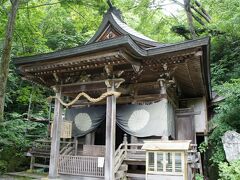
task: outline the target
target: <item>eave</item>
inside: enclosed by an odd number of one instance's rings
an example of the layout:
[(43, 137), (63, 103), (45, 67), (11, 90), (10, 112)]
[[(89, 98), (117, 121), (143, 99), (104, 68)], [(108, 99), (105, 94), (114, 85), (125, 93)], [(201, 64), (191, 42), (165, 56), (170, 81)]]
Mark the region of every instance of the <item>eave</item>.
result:
[(138, 46), (132, 39), (130, 36), (126, 35), (125, 36), (121, 36), (117, 38), (111, 39), (81, 46), (69, 49), (48, 53), (38, 55), (21, 57), (17, 57), (13, 58), (13, 60), (14, 64), (18, 66), (24, 64), (32, 63), (37, 62), (45, 62), (53, 60), (66, 58), (71, 57), (78, 56), (86, 54), (93, 53), (110, 49), (112, 49), (120, 47), (125, 47), (127, 48), (138, 58), (151, 56), (174, 52), (184, 50), (189, 48), (193, 48), (203, 46), (208, 46), (209, 44), (209, 37), (193, 40), (187, 41), (179, 43), (163, 46), (165, 47), (156, 47), (147, 49), (143, 49)]
[[(115, 67), (121, 67), (120, 69), (116, 68), (120, 71), (123, 66), (131, 68), (131, 65), (140, 64), (148, 69), (153, 65), (159, 74), (164, 64), (168, 64), (169, 68), (179, 67), (175, 76), (180, 78), (179, 81), (182, 85), (182, 88), (188, 92), (195, 92), (197, 96), (197, 90), (200, 90), (198, 86), (202, 84), (203, 88), (205, 92), (200, 94), (205, 95), (210, 99), (211, 97), (209, 83), (210, 85), (209, 76), (209, 57), (208, 59), (209, 38), (203, 38), (195, 40), (187, 41), (162, 47), (157, 47), (145, 49), (141, 48), (130, 36), (126, 35), (115, 38), (89, 44), (80, 47), (34, 56), (14, 58), (14, 62), (20, 72), (24, 76), (28, 76), (29, 79), (49, 87), (49, 85), (43, 83), (41, 77), (49, 76), (53, 78), (54, 73), (59, 73), (59, 75), (69, 72), (70, 74), (82, 72), (87, 70), (88, 73), (95, 73), (97, 69), (101, 68), (103, 70), (105, 65), (112, 65)], [(195, 64), (199, 68), (197, 78), (201, 78), (195, 82), (191, 82), (191, 76), (196, 76), (194, 70), (187, 70)], [(134, 73), (133, 68), (131, 73), (125, 77), (127, 78), (131, 77)], [(150, 78), (149, 81), (157, 81), (157, 73), (155, 78)], [(197, 52), (203, 53), (198, 57), (194, 57)], [(142, 81), (144, 82), (148, 82), (148, 78)], [(84, 64), (78, 67), (77, 63)], [(126, 83), (132, 83), (129, 79)], [(157, 93), (157, 89), (152, 92)], [(193, 94), (188, 97), (193, 97), (194, 93)], [(31, 77), (32, 75), (36, 77)]]

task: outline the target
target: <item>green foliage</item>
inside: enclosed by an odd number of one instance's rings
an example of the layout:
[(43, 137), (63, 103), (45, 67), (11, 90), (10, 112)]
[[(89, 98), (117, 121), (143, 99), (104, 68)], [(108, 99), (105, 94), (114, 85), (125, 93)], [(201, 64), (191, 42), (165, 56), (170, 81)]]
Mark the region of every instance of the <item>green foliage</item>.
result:
[(225, 161), (225, 156), (222, 143), (221, 138), (226, 131), (231, 130), (235, 130), (240, 133), (240, 121), (239, 123), (240, 115), (240, 79), (235, 79), (228, 82), (227, 82), (222, 85), (216, 86), (215, 88), (219, 94), (224, 96), (225, 97), (224, 101), (220, 103), (218, 108), (216, 110), (216, 114), (212, 120), (211, 121), (211, 126), (213, 129), (209, 137), (209, 146), (211, 149), (211, 159), (210, 159), (213, 163), (217, 165), (219, 163)]
[[(47, 126), (41, 123), (32, 122), (27, 120), (23, 119), (22, 115), (21, 115), (17, 113), (9, 113), (11, 114), (7, 115), (7, 120), (0, 124), (0, 159), (7, 163), (6, 169), (9, 171), (10, 170), (14, 171), (15, 170), (24, 170), (20, 168), (22, 168), (25, 166), (21, 165), (25, 162), (26, 165), (26, 157), (24, 157), (24, 153), (22, 153), (27, 151), (31, 145), (34, 139), (35, 140), (37, 135), (38, 136), (45, 137), (46, 135)], [(0, 170), (1, 168), (1, 163), (0, 165)]]
[(171, 16), (167, 16), (163, 11), (161, 6), (155, 5), (154, 4), (152, 0), (144, 0), (140, 1), (130, 0), (126, 0), (122, 1), (118, 0), (119, 1), (115, 1), (116, 6), (119, 7), (122, 12), (124, 16), (124, 21), (131, 27), (145, 35), (159, 42), (165, 43), (174, 42), (180, 41), (184, 39), (171, 30), (171, 27), (175, 25), (180, 25), (184, 24), (184, 17), (183, 19), (181, 15), (177, 18), (175, 18)]
[[(16, 22), (15, 33), (12, 52), (11, 56), (24, 56), (49, 52), (62, 49), (74, 47), (85, 43), (93, 34), (100, 23), (103, 13), (106, 9), (106, 4), (101, 0), (93, 1), (89, 0), (83, 1), (74, 0), (70, 1), (59, 1), (40, 0), (36, 1), (22, 1), (18, 14)], [(24, 156), (24, 154), (28, 149), (32, 141), (39, 137), (45, 137), (47, 133), (47, 129), (45, 124), (32, 122), (25, 119), (28, 112), (34, 118), (48, 118), (48, 113), (49, 105), (47, 102), (47, 98), (52, 92), (36, 85), (22, 80), (16, 73), (14, 65), (11, 62), (10, 66), (9, 75), (6, 93), (6, 99), (5, 103), (6, 121), (0, 124), (0, 160), (7, 162), (6, 170), (15, 170), (16, 167), (21, 168), (29, 164)], [(7, 23), (7, 15), (11, 5), (9, 1), (1, 1), (0, 12), (1, 19), (0, 24), (0, 56), (4, 35), (5, 27)], [(5, 163), (0, 165), (4, 167)]]
[(199, 145), (198, 149), (200, 153), (205, 153), (208, 147), (208, 143), (207, 142), (203, 142)]
[(0, 175), (1, 175), (7, 172), (7, 162), (3, 160), (0, 160)]
[(201, 174), (196, 174), (195, 180), (204, 180), (204, 176), (200, 175)]
[(212, 77), (212, 81), (213, 85), (217, 85), (227, 81), (230, 79), (232, 79), (240, 77), (240, 53), (239, 55), (240, 47), (240, 37), (232, 37), (220, 36), (222, 37), (215, 38), (213, 42), (212, 55), (212, 62), (213, 62), (211, 66)]
[(0, 138), (0, 151), (4, 149), (2, 148), (10, 147), (14, 146), (18, 148), (23, 148), (23, 149), (27, 147), (31, 144), (32, 139), (28, 138), (28, 135), (33, 135), (33, 134), (42, 136), (46, 135), (46, 125), (45, 125), (41, 123), (33, 122), (23, 119), (22, 115), (21, 115), (17, 113), (11, 113), (7, 116), (7, 120), (0, 124), (0, 133), (1, 131)]
[(219, 164), (219, 166), (220, 174), (219, 172), (220, 178), (218, 179), (223, 180), (239, 180), (240, 178), (240, 160), (236, 160), (238, 161), (234, 161), (229, 164), (227, 162), (223, 162)]

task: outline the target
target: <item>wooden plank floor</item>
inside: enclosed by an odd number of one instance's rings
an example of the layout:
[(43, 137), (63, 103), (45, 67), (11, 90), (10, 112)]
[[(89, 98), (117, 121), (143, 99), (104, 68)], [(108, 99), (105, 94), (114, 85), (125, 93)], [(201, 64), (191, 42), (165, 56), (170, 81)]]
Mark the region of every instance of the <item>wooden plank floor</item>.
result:
[(62, 180), (102, 180), (105, 178), (100, 178), (88, 177), (84, 176), (86, 177), (82, 176), (73, 176), (65, 175), (61, 175), (60, 178)]

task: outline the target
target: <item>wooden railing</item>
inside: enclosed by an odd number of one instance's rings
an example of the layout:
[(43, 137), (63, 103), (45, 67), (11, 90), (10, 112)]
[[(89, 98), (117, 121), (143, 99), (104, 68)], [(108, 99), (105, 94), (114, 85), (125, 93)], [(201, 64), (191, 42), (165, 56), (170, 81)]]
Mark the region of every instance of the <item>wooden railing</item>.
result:
[(58, 171), (60, 174), (79, 175), (97, 177), (103, 177), (104, 175), (104, 168), (102, 167), (98, 167), (98, 157), (84, 156), (80, 156), (64, 155), (60, 155), (59, 160), (59, 166)]
[[(29, 152), (35, 156), (38, 157), (50, 157), (51, 143), (51, 141), (49, 140), (43, 139), (41, 140), (35, 140), (33, 143), (31, 150)], [(61, 141), (60, 144), (60, 154), (64, 153), (67, 150), (72, 146), (74, 146), (74, 142)]]
[(127, 155), (127, 153), (126, 144), (120, 144), (120, 145), (116, 151), (115, 152), (115, 161), (114, 172), (116, 173), (120, 167)]
[(123, 142), (118, 148), (115, 152), (115, 163), (114, 172), (116, 173), (120, 167), (124, 160), (131, 159), (140, 159), (144, 160), (145, 158), (145, 151), (140, 148), (144, 145), (142, 144), (127, 144), (127, 142)]
[(73, 142), (68, 142), (65, 146), (60, 149), (60, 155), (71, 155), (73, 152), (75, 143)]
[(48, 157), (50, 156), (51, 142), (50, 140), (35, 140), (33, 143), (31, 148), (29, 152), (34, 156), (37, 157)]
[[(96, 144), (95, 146), (89, 146), (86, 145), (85, 150), (84, 152), (88, 149), (88, 153), (83, 153), (79, 156), (73, 155), (75, 154), (73, 153), (74, 149), (71, 142), (70, 142), (64, 146), (61, 150), (61, 155), (60, 153), (58, 171), (61, 174), (78, 175), (96, 177), (103, 177), (104, 175), (104, 167), (98, 167), (98, 163), (99, 157), (103, 157), (104, 155), (102, 146), (99, 146), (99, 148), (96, 148)], [(115, 152), (115, 160), (114, 173), (117, 173), (124, 161), (125, 160), (130, 159), (145, 160), (145, 151), (141, 150), (142, 145), (144, 144), (128, 144), (125, 137), (125, 140), (118, 148)], [(92, 156), (94, 155), (93, 150), (100, 150), (102, 151), (98, 153), (96, 152), (98, 156)], [(89, 149), (91, 147), (91, 152)], [(91, 156), (89, 154), (90, 152)]]

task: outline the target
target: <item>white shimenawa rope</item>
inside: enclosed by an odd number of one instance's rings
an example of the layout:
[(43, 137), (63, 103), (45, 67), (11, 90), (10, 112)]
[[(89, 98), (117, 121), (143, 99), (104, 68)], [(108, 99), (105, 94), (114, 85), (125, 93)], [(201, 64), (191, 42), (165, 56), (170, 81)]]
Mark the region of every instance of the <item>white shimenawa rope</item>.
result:
[(113, 94), (117, 99), (121, 94), (122, 93), (113, 91), (109, 91), (104, 93), (99, 97), (97, 98), (93, 98), (91, 97), (87, 94), (83, 92), (79, 93), (76, 97), (75, 99), (68, 103), (63, 102), (61, 98), (60, 100), (60, 98), (55, 96), (51, 96), (47, 98), (50, 103), (52, 100), (53, 99), (58, 99), (60, 103), (64, 106), (68, 108), (70, 106), (76, 103), (81, 96), (83, 96), (89, 101), (95, 103), (100, 101), (104, 99), (108, 96), (112, 96)]

